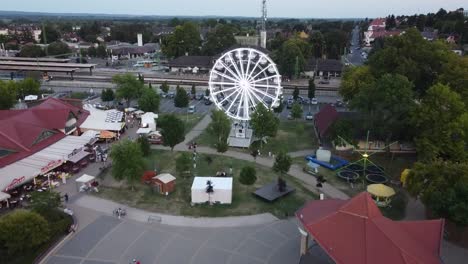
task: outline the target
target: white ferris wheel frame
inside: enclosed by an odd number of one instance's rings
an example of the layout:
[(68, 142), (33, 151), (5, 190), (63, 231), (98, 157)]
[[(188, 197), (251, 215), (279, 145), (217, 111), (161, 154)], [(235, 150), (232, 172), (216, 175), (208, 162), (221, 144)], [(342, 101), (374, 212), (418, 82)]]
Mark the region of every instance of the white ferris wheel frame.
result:
[(251, 113), (255, 110), (256, 106), (261, 103), (268, 109), (279, 106), (282, 94), (281, 77), (275, 63), (264, 53), (256, 49), (250, 48), (238, 48), (226, 52), (219, 58), (216, 61), (210, 73), (209, 86), (211, 100), (214, 102), (218, 109), (223, 110), (231, 118), (240, 121), (249, 121)]

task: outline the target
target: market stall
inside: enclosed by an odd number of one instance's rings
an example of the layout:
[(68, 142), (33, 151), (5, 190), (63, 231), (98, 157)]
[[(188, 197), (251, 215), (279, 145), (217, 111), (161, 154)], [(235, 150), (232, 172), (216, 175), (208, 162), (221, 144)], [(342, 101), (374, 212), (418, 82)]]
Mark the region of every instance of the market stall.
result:
[(232, 187), (233, 181), (231, 177), (195, 177), (191, 189), (191, 197), (192, 203), (205, 203), (207, 202), (212, 203), (231, 204), (232, 200)]
[(390, 204), (391, 200), (390, 198), (396, 194), (394, 189), (390, 187), (383, 184), (372, 184), (367, 186), (367, 192), (371, 194), (375, 200), (377, 205), (382, 207), (386, 207)]
[(95, 182), (95, 177), (90, 175), (84, 174), (83, 175), (75, 180), (76, 182), (77, 191), (82, 192), (88, 191), (94, 187), (95, 187), (93, 183)]

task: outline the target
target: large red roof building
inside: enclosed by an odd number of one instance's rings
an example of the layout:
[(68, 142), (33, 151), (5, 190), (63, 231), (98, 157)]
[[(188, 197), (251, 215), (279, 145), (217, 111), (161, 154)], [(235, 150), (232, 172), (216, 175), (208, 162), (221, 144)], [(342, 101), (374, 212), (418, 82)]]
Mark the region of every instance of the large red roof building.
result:
[(31, 155), (66, 137), (66, 135), (77, 135), (79, 127), (85, 120), (89, 116), (89, 112), (80, 107), (55, 98), (48, 98), (38, 105), (29, 109), (21, 110), (0, 110), (0, 168), (15, 162)]

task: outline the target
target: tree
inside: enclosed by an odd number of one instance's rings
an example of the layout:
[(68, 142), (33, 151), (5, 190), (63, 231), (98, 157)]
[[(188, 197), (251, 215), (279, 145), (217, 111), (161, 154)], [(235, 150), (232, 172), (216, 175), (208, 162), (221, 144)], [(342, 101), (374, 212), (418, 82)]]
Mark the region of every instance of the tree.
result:
[(0, 242), (8, 251), (8, 253), (12, 255), (28, 249), (32, 249), (40, 245), (49, 240), (49, 231), (48, 224), (44, 218), (38, 214), (34, 212), (23, 210), (16, 210), (0, 218)]
[(151, 154), (151, 148), (150, 143), (147, 137), (146, 136), (142, 136), (137, 139), (137, 143), (138, 143), (142, 152), (143, 156), (147, 157), (148, 156)]
[(115, 98), (114, 91), (112, 89), (108, 88), (108, 89), (103, 90), (101, 94), (101, 100), (104, 102), (109, 102), (114, 100)]
[(297, 103), (292, 104), (291, 115), (293, 119), (298, 119), (302, 118), (303, 114), (303, 111), (301, 105)]
[(267, 109), (264, 105), (260, 103), (256, 108), (254, 112), (252, 113), (250, 123), (254, 131), (254, 135), (259, 139), (260, 137), (261, 143), (265, 137), (275, 137), (277, 133), (279, 126), (279, 120), (277, 116), (271, 110)]
[(250, 185), (254, 184), (257, 179), (256, 175), (256, 171), (254, 167), (252, 166), (246, 166), (242, 168), (240, 173), (239, 182), (244, 185)]
[(139, 144), (135, 142), (128, 140), (123, 140), (113, 145), (111, 149), (110, 156), (112, 159), (112, 174), (115, 179), (119, 181), (126, 180), (133, 190), (135, 182), (138, 180), (143, 173), (145, 168), (145, 162), (144, 164), (143, 154)]
[(140, 97), (142, 92), (145, 86), (139, 81), (130, 73), (125, 74), (120, 74), (116, 75), (112, 78), (112, 82), (117, 85), (117, 89), (116, 94), (118, 99), (125, 99), (127, 102), (127, 107), (129, 107), (131, 99), (136, 99)]
[(175, 107), (181, 108), (188, 107), (189, 103), (189, 97), (186, 91), (182, 88), (178, 86), (177, 86), (176, 90), (176, 94), (174, 98), (174, 103)]
[(183, 152), (176, 158), (176, 171), (180, 177), (187, 174), (188, 171), (189, 173), (191, 169), (192, 159), (189, 153)]
[(437, 160), (427, 164), (419, 162), (414, 165), (406, 180), (406, 187), (412, 196), (419, 197), (424, 204), (431, 210), (435, 217), (441, 217), (446, 218), (460, 226), (468, 226), (468, 165), (467, 161), (461, 162), (456, 162)]
[(34, 211), (40, 214), (57, 208), (60, 206), (61, 202), (60, 194), (57, 192), (49, 191), (51, 192), (33, 192), (31, 196), (31, 201), (29, 207)]
[(17, 88), (15, 83), (11, 81), (5, 82), (7, 81), (0, 81), (0, 110), (7, 110), (11, 108), (15, 105), (16, 101), (17, 93)]
[(309, 43), (310, 42), (312, 46), (312, 53), (315, 58), (322, 58), (326, 49), (326, 46), (324, 37), (321, 32), (314, 32), (310, 37)]
[(191, 90), (191, 94), (192, 98), (194, 98), (196, 94), (196, 89), (195, 85), (192, 85)]
[(464, 101), (465, 105), (468, 105), (468, 80), (466, 76), (468, 76), (468, 56), (461, 57), (457, 56), (454, 56), (449, 59), (447, 63), (442, 66), (441, 73), (438, 77), (438, 80), (440, 83), (448, 85), (454, 91), (460, 94), (461, 97)]
[(440, 158), (445, 160), (460, 161), (464, 160), (468, 158), (468, 154), (465, 147), (468, 143), (468, 126), (467, 122), (468, 114), (465, 106), (459, 94), (453, 91), (447, 86), (440, 84), (436, 84), (429, 89), (419, 105), (413, 112), (412, 116), (412, 120), (418, 133), (415, 139), (416, 146), (418, 154), (422, 160), (429, 161)]
[(212, 110), (211, 117), (212, 121), (208, 127), (208, 131), (216, 140), (216, 147), (218, 152), (223, 152), (227, 151), (228, 146), (227, 141), (231, 128), (231, 122), (226, 114), (221, 110)]
[(292, 158), (284, 152), (282, 151), (276, 156), (275, 161), (273, 166), (273, 170), (278, 173), (280, 173), (281, 176), (287, 173), (289, 170), (292, 164)]
[(293, 91), (293, 97), (294, 101), (298, 101), (297, 100), (299, 97), (300, 92), (298, 87), (296, 85)]
[(36, 45), (24, 45), (21, 49), (19, 53), (19, 57), (32, 57), (36, 58), (37, 57), (41, 57), (45, 56), (45, 52), (44, 51), (40, 46)]
[(40, 91), (40, 83), (36, 80), (31, 78), (27, 78), (22, 81), (18, 83), (19, 92), (20, 91), (22, 96), (29, 95), (39, 95)]
[(96, 50), (96, 57), (103, 58), (103, 59), (107, 57), (108, 53), (107, 55), (107, 50), (105, 45), (101, 44), (99, 45), (98, 46)]
[(184, 122), (172, 114), (168, 114), (170, 115), (165, 115), (160, 118), (159, 123), (163, 140), (163, 145), (171, 147), (171, 151), (173, 151), (175, 145), (179, 144), (185, 140), (185, 126)]
[(291, 39), (285, 42), (284, 42), (276, 57), (278, 62), (279, 67), (282, 74), (291, 78), (292, 78), (295, 72), (295, 68), (297, 64), (299, 73), (303, 71), (305, 63), (305, 59), (303, 54), (300, 48), (295, 40)]
[(54, 42), (60, 39), (60, 34), (54, 25), (50, 23), (47, 23), (43, 28), (43, 29), (41, 32), (40, 38), (40, 42), (43, 44)]
[(187, 22), (182, 25), (176, 26), (174, 33), (167, 38), (163, 43), (162, 50), (165, 55), (169, 57), (177, 57), (185, 55), (186, 53), (190, 55), (195, 55), (199, 54), (200, 50), (201, 42), (200, 33), (197, 27), (193, 22)]
[(310, 99), (315, 98), (315, 91), (316, 89), (314, 79), (312, 78), (313, 79), (309, 79), (308, 92), (308, 98)]
[(49, 44), (47, 48), (48, 54), (49, 55), (55, 56), (56, 55), (62, 55), (58, 57), (67, 57), (70, 55), (71, 51), (70, 47), (65, 43), (60, 41), (56, 41)]
[(164, 93), (168, 93), (169, 89), (169, 85), (168, 85), (167, 81), (164, 81), (160, 88)]
[(413, 97), (413, 85), (405, 76), (386, 74), (376, 81), (375, 85), (361, 87), (358, 93), (351, 101), (351, 107), (357, 109), (365, 115), (366, 119), (365, 128), (371, 130), (389, 144), (392, 138), (410, 134), (407, 128), (410, 124), (408, 113), (412, 111), (415, 105)]
[(146, 88), (148, 89), (144, 89), (142, 94), (138, 101), (139, 106), (142, 111), (147, 112), (157, 112), (159, 111), (160, 99), (159, 95), (152, 89)]
[(375, 83), (375, 77), (371, 73), (369, 66), (360, 66), (358, 67), (347, 67), (344, 72), (339, 92), (345, 101), (348, 102), (350, 101), (359, 93), (360, 89), (364, 89), (373, 86)]
[(394, 15), (392, 13), (392, 15), (387, 17), (386, 20), (386, 29), (389, 30), (387, 29), (392, 29), (396, 28), (396, 20)]
[(208, 33), (206, 42), (203, 46), (202, 53), (206, 55), (212, 56), (222, 52), (227, 49), (236, 44), (236, 40), (234, 37), (234, 35), (237, 30), (233, 25), (229, 24), (221, 24), (216, 27), (214, 32)]

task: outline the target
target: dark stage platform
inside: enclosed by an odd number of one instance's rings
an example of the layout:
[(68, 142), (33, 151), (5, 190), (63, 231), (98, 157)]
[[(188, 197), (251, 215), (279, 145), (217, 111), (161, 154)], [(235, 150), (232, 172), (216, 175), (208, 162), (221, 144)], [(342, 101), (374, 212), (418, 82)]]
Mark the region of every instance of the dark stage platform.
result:
[(291, 188), (293, 187), (287, 185), (285, 188), (285, 191), (281, 192), (279, 191), (277, 182), (273, 182), (273, 183), (268, 184), (258, 189), (254, 192), (255, 195), (267, 201), (272, 202), (279, 198), (280, 198), (289, 194), (295, 191), (295, 188)]

